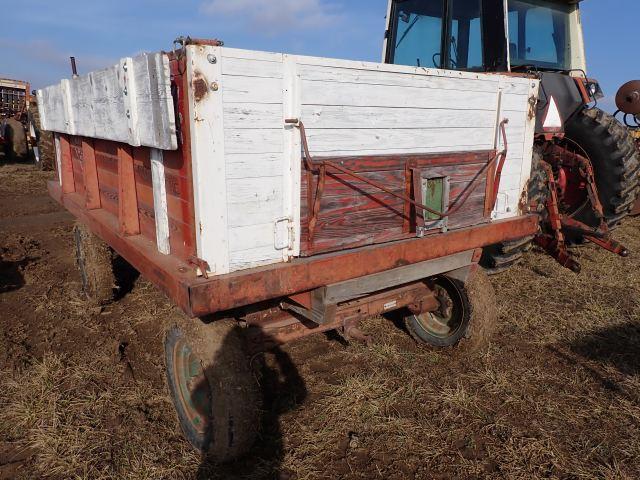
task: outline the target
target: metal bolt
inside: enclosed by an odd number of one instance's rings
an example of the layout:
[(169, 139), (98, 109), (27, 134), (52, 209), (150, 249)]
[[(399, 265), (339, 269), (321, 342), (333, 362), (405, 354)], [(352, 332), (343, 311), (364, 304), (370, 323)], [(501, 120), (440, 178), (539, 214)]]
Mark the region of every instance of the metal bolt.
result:
[(217, 63), (217, 59), (215, 55), (211, 54), (209, 54), (207, 55), (207, 59), (211, 64), (215, 64)]
[(217, 91), (219, 90), (219, 86), (217, 82), (213, 82), (212, 81), (211, 86), (212, 91)]

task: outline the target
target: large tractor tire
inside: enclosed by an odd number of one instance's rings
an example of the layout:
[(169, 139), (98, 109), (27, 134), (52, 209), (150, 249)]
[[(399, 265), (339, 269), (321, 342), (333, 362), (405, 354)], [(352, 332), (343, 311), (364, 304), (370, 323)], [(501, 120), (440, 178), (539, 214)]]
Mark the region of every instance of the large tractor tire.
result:
[[(516, 240), (504, 242), (489, 246), (484, 249), (480, 262), (481, 265), (489, 275), (497, 274), (507, 270), (521, 261), (524, 253), (530, 249), (532, 245), (533, 237), (526, 237)], [(532, 175), (530, 179), (528, 191), (528, 199), (529, 205), (536, 205), (536, 210), (531, 212), (539, 215), (542, 219), (546, 212), (546, 201), (549, 194), (548, 181), (545, 170), (541, 167), (542, 155), (536, 146), (533, 151), (532, 164)]]
[(207, 324), (199, 319), (189, 319), (181, 315), (177, 322), (169, 329), (165, 337), (165, 357), (167, 381), (181, 428), (187, 440), (208, 459), (217, 463), (223, 463), (240, 458), (250, 449), (256, 438), (260, 421), (260, 393), (257, 382), (251, 370), (245, 347), (242, 331), (235, 321), (217, 321)]
[[(593, 166), (599, 197), (605, 217), (610, 228), (615, 228), (631, 211), (639, 192), (639, 182), (640, 164), (635, 142), (629, 131), (611, 115), (597, 108), (582, 110), (566, 124), (566, 137), (580, 147), (589, 158)], [(597, 221), (588, 208), (583, 212), (578, 212), (574, 218), (589, 225), (597, 226)]]
[(7, 156), (9, 161), (23, 161), (27, 159), (28, 155), (28, 149), (26, 133), (24, 127), (21, 122), (13, 118), (6, 119), (5, 133), (6, 147), (5, 153)]
[(489, 343), (497, 323), (498, 313), (494, 290), (486, 274), (482, 269), (478, 269), (469, 278), (466, 283), (446, 276), (437, 277), (433, 283), (439, 298), (445, 298), (450, 307), (444, 312), (427, 312), (419, 315), (411, 314), (405, 317), (405, 325), (410, 335), (417, 341), (436, 348), (443, 348), (457, 346), (467, 352), (475, 352), (485, 347)]

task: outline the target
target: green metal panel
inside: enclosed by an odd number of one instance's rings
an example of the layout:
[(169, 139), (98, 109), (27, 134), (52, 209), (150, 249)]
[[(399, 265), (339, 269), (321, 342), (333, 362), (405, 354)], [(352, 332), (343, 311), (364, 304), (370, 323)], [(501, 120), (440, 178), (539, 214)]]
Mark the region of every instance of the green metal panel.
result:
[[(422, 178), (422, 195), (423, 205), (424, 205), (434, 210), (442, 212), (445, 206), (444, 200), (445, 182), (445, 177), (440, 177), (438, 178)], [(439, 221), (440, 217), (430, 212), (424, 211), (424, 221), (431, 220)]]

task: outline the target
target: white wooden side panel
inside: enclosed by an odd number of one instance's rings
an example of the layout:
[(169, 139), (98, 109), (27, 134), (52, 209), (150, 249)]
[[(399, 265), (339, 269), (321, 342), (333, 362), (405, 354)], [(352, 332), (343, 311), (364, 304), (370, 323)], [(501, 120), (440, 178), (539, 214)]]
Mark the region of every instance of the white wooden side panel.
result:
[[(202, 208), (196, 214), (207, 223), (217, 201), (226, 201), (226, 227), (217, 221), (226, 238), (215, 238), (215, 246), (204, 246), (204, 234), (200, 237), (199, 250), (223, 250), (227, 256), (227, 268), (215, 272), (222, 273), (282, 261), (299, 254), (301, 146), (299, 128), (284, 123), (285, 118), (297, 118), (304, 121), (312, 154), (319, 157), (337, 155), (446, 152), (504, 148), (497, 125), (508, 118), (507, 135), (509, 151), (503, 174), (495, 217), (516, 216), (524, 181), (530, 169), (531, 122), (528, 118), (528, 98), (532, 89), (530, 80), (502, 76), (295, 56), (221, 48), (216, 48), (217, 72), (212, 78), (207, 72), (210, 66), (202, 64), (198, 67), (209, 85), (219, 77), (219, 91), (207, 95), (218, 97), (213, 127), (222, 142), (223, 159), (209, 136), (198, 163), (206, 162), (205, 171), (223, 166), (225, 183), (221, 185), (222, 172), (212, 173), (203, 181), (197, 172), (194, 181), (217, 193), (209, 193), (210, 201), (198, 200)], [(274, 237), (283, 220), (291, 219), (292, 235), (288, 249), (278, 251)], [(212, 116), (200, 108), (195, 123), (211, 123)], [(206, 56), (203, 52), (199, 55), (204, 63)]]
[(119, 73), (119, 66), (115, 66), (111, 68), (89, 73), (90, 80), (93, 85), (91, 103), (93, 107), (93, 116), (95, 127), (95, 132), (96, 138), (128, 143), (129, 139), (129, 125), (124, 102), (122, 89), (118, 75)]
[(127, 143), (134, 146), (145, 146), (167, 150), (177, 150), (177, 141), (174, 106), (172, 98), (168, 57), (160, 52), (122, 59), (118, 65), (68, 80), (62, 80), (60, 84), (43, 89), (38, 92), (40, 116), (45, 119), (43, 128), (51, 131)]

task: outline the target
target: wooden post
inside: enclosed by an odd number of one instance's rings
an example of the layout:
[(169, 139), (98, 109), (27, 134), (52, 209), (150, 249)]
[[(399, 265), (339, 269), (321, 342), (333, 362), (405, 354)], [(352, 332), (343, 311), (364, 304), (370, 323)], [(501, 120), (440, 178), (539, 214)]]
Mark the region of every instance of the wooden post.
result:
[(82, 141), (83, 166), (84, 174), (84, 182), (86, 194), (86, 207), (90, 210), (101, 208), (101, 203), (96, 163), (95, 152), (92, 140), (84, 139)]
[(136, 235), (140, 234), (140, 230), (134, 169), (133, 158), (130, 147), (118, 146), (118, 197), (120, 232), (125, 235)]
[(63, 194), (71, 193), (75, 192), (75, 187), (73, 169), (69, 139), (67, 135), (59, 135), (60, 157), (60, 169), (61, 167), (60, 175), (62, 186), (62, 190)]

